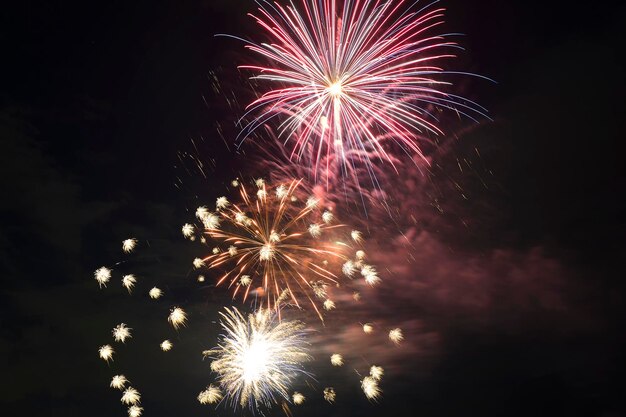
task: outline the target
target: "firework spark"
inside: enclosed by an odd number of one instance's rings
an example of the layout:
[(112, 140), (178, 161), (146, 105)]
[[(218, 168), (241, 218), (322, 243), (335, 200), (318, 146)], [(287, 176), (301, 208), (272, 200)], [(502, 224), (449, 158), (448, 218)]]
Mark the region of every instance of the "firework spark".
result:
[(328, 387), (323, 390), (323, 395), (324, 399), (330, 403), (332, 403), (334, 402), (336, 398), (336, 394), (334, 388), (332, 387)]
[(132, 406), (128, 408), (128, 413), (129, 417), (139, 417), (141, 416), (144, 408), (137, 405), (132, 405)]
[(217, 402), (221, 400), (223, 396), (219, 388), (210, 383), (206, 390), (200, 392), (197, 397), (198, 401), (202, 404), (212, 404)]
[(336, 308), (336, 304), (332, 300), (328, 299), (324, 301), (323, 306), (325, 310), (329, 311)]
[(132, 293), (132, 289), (135, 285), (137, 280), (136, 281), (136, 277), (132, 274), (127, 274), (129, 275), (124, 275), (122, 279), (122, 283), (123, 287), (125, 287), (129, 293), (129, 294)]
[(334, 366), (342, 366), (344, 363), (343, 358), (341, 354), (335, 354), (331, 355), (331, 364)]
[[(473, 119), (472, 114), (483, 115), (484, 109), (474, 103), (448, 92), (449, 83), (441, 63), (456, 56), (451, 52), (459, 46), (447, 39), (450, 35), (432, 33), (443, 23), (443, 9), (428, 6), (415, 13), (402, 1), (380, 0), (372, 1), (301, 0), (299, 8), (292, 2), (288, 7), (272, 2), (259, 2), (259, 14), (253, 17), (271, 40), (261, 44), (249, 44), (245, 46), (273, 64), (268, 66), (242, 65), (257, 74), (253, 78), (264, 82), (267, 86), (264, 94), (249, 105), (247, 115), (254, 116), (242, 133), (244, 138), (279, 114), (284, 116), (278, 134), (293, 142), (291, 157), (312, 159), (318, 168), (332, 169), (327, 161), (334, 159), (341, 163), (334, 173), (344, 172), (361, 163), (371, 165), (374, 158), (393, 163), (388, 142), (405, 152), (423, 157), (420, 141), (427, 135), (439, 135), (443, 133), (437, 125), (435, 111), (446, 109)], [(314, 153), (313, 157), (303, 154), (310, 150)]]
[(172, 325), (176, 330), (181, 326), (185, 326), (187, 319), (187, 314), (182, 308), (178, 307), (174, 307), (170, 312), (169, 317), (168, 315), (168, 320)]
[(100, 358), (106, 361), (112, 360), (112, 358), (114, 351), (113, 347), (107, 344), (100, 347), (98, 353), (99, 351), (99, 354)]
[(106, 287), (106, 284), (110, 281), (111, 277), (111, 271), (110, 269), (105, 267), (100, 267), (102, 268), (98, 268), (94, 273), (94, 276), (99, 285), (100, 289), (102, 286)]
[(193, 237), (194, 231), (195, 229), (193, 225), (188, 223), (187, 223), (183, 225), (181, 230), (184, 237), (189, 238)]
[(363, 265), (361, 269), (361, 273), (367, 283), (372, 286), (378, 284), (381, 280), (379, 276), (378, 277), (378, 273), (374, 267), (370, 265)]
[(262, 405), (270, 407), (278, 398), (289, 399), (288, 389), (297, 376), (306, 375), (302, 364), (310, 359), (306, 349), (303, 323), (296, 321), (278, 321), (275, 313), (270, 310), (261, 310), (246, 317), (236, 309), (226, 309), (221, 315), (221, 325), (224, 332), (220, 337), (217, 348), (203, 352), (214, 359), (210, 368), (218, 374), (219, 383), (229, 401), (234, 407), (247, 405), (255, 409)]
[(133, 251), (137, 244), (137, 239), (131, 238), (123, 240), (122, 243), (122, 249), (124, 253), (129, 253)]
[(121, 402), (128, 405), (135, 405), (140, 402), (141, 397), (139, 392), (134, 388), (132, 387), (127, 387), (129, 388), (125, 389), (121, 398)]
[(374, 329), (372, 324), (371, 323), (367, 323), (363, 325), (363, 329), (364, 333), (368, 334), (372, 333)]
[(368, 399), (377, 400), (375, 399), (379, 398), (382, 392), (378, 385), (378, 380), (371, 376), (365, 376), (361, 382), (361, 386), (363, 391)]
[(295, 391), (297, 392), (294, 392), (292, 398), (295, 405), (301, 405), (305, 400), (305, 396), (299, 392)]
[(132, 338), (131, 332), (129, 332), (133, 329), (127, 327), (126, 324), (122, 323), (118, 325), (112, 330), (112, 333), (115, 341), (125, 343), (126, 338)]
[(166, 352), (171, 350), (173, 346), (172, 342), (169, 341), (169, 340), (164, 340), (160, 345), (160, 349), (161, 347), (162, 351)]
[(149, 294), (150, 298), (155, 299), (156, 299), (160, 298), (163, 294), (162, 290), (156, 287), (154, 287), (149, 291)]
[(125, 384), (129, 382), (124, 375), (115, 375), (112, 379), (110, 384), (110, 388), (121, 389), (125, 388)]
[[(206, 234), (229, 249), (224, 251), (218, 250), (204, 259), (196, 259), (193, 264), (197, 267), (205, 265), (209, 268), (228, 267), (225, 274), (218, 278), (217, 285), (227, 282), (234, 290), (233, 297), (241, 292), (245, 301), (253, 288), (261, 287), (265, 296), (264, 306), (271, 308), (277, 307), (277, 299), (284, 290), (288, 290), (292, 302), (299, 307), (298, 295), (305, 295), (320, 316), (320, 312), (314, 301), (313, 282), (321, 281), (335, 285), (339, 284), (339, 277), (329, 269), (348, 260), (345, 253), (350, 247), (338, 240), (327, 241), (319, 237), (328, 235), (328, 240), (334, 236), (330, 231), (338, 231), (344, 225), (331, 225), (325, 222), (318, 223), (314, 221), (322, 216), (316, 208), (318, 199), (309, 199), (305, 206), (291, 200), (296, 194), (301, 181), (293, 181), (287, 185), (280, 185), (271, 192), (265, 181), (257, 180), (256, 184), (263, 193), (261, 197), (254, 198), (240, 184), (241, 203), (233, 203), (219, 211), (219, 221), (213, 221), (214, 227), (206, 227)], [(204, 210), (199, 209), (198, 217), (205, 218), (210, 214)]]
[(370, 369), (370, 376), (376, 380), (379, 381), (381, 380), (383, 375), (384, 375), (384, 370), (383, 368), (379, 366), (373, 365)]
[(396, 328), (389, 331), (389, 339), (398, 346), (404, 339), (404, 336), (402, 331), (400, 328)]

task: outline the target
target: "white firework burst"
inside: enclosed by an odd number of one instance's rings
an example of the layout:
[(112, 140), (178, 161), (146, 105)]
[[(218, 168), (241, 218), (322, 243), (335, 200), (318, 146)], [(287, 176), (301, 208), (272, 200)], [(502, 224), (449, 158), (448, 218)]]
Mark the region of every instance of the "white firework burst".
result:
[(163, 291), (160, 289), (156, 287), (153, 287), (149, 292), (149, 294), (150, 298), (154, 299), (158, 299), (159, 298), (163, 295)]
[(99, 351), (99, 357), (104, 360), (108, 362), (110, 360), (112, 360), (112, 358), (114, 351), (113, 347), (107, 344), (100, 347), (98, 353)]
[(129, 417), (139, 417), (141, 416), (143, 411), (143, 407), (136, 405), (132, 405), (132, 406), (128, 408), (128, 413)]
[(384, 375), (384, 370), (383, 368), (379, 366), (373, 365), (370, 369), (370, 376), (375, 379), (379, 381), (381, 380), (383, 375)]
[(134, 238), (130, 238), (122, 241), (122, 248), (123, 252), (128, 253), (130, 253), (136, 246), (138, 241)]
[(323, 390), (323, 395), (324, 399), (330, 403), (332, 403), (334, 402), (336, 398), (336, 394), (334, 388), (332, 387), (328, 387)]
[(126, 324), (122, 323), (118, 325), (112, 330), (112, 333), (115, 341), (125, 343), (125, 339), (132, 338), (131, 331), (132, 329), (126, 326)]
[(185, 223), (182, 227), (182, 233), (185, 238), (190, 238), (193, 236), (194, 232), (195, 229), (193, 225), (188, 223)]
[(308, 230), (312, 237), (317, 238), (321, 236), (322, 230), (320, 225), (318, 224), (311, 224), (308, 229)]
[(337, 354), (331, 354), (331, 364), (338, 367), (343, 365), (344, 363), (343, 356), (340, 354), (335, 353)]
[(141, 398), (140, 394), (136, 389), (132, 387), (129, 387), (125, 389), (121, 398), (121, 402), (127, 405), (135, 405), (139, 403)]
[(230, 203), (227, 198), (228, 197), (223, 196), (216, 199), (216, 209), (219, 210), (227, 208), (230, 204)]
[(110, 281), (111, 277), (111, 271), (110, 269), (103, 266), (99, 268), (94, 272), (94, 276), (99, 285), (100, 289), (102, 286), (106, 287), (106, 284)]
[(185, 326), (187, 319), (187, 314), (182, 308), (178, 307), (174, 307), (170, 312), (169, 317), (168, 315), (168, 320), (172, 325), (176, 330), (181, 326)]
[(212, 404), (217, 402), (221, 400), (223, 396), (219, 387), (210, 384), (207, 388), (199, 393), (197, 398), (200, 404)]
[(364, 265), (361, 269), (361, 273), (367, 283), (372, 286), (378, 284), (381, 280), (379, 276), (378, 277), (378, 273), (374, 267), (370, 265)]
[(356, 267), (353, 261), (349, 260), (342, 265), (342, 273), (348, 277), (353, 277), (354, 274), (356, 270)]
[(195, 258), (193, 262), (193, 265), (195, 269), (199, 269), (206, 265), (203, 259), (199, 258)]
[(132, 274), (127, 274), (129, 275), (124, 275), (122, 279), (122, 283), (123, 287), (125, 287), (129, 293), (129, 295), (132, 291), (132, 288), (135, 286), (136, 282), (136, 277)]
[(110, 385), (111, 388), (118, 389), (123, 389), (128, 382), (127, 378), (123, 375), (115, 375), (112, 379)]
[(166, 352), (171, 350), (173, 346), (172, 342), (171, 342), (168, 340), (163, 340), (165, 341), (161, 342), (160, 347), (162, 351)]
[(382, 391), (378, 385), (378, 380), (370, 376), (365, 376), (361, 382), (361, 386), (363, 391), (368, 399), (375, 400), (380, 397)]
[(396, 328), (389, 331), (389, 339), (398, 346), (404, 339), (404, 336), (402, 331), (400, 328)]
[(305, 400), (305, 396), (299, 392), (295, 391), (292, 396), (293, 402), (296, 405), (301, 405)]
[(234, 308), (221, 313), (221, 325), (224, 332), (219, 338), (217, 347), (204, 353), (214, 359), (210, 368), (218, 374), (218, 381), (226, 397), (233, 406), (247, 406), (255, 410), (261, 405), (270, 407), (280, 398), (289, 400), (288, 389), (297, 376), (306, 375), (302, 364), (311, 359), (307, 352), (304, 330), (304, 324), (298, 321), (279, 321), (272, 310), (261, 310), (246, 317)]

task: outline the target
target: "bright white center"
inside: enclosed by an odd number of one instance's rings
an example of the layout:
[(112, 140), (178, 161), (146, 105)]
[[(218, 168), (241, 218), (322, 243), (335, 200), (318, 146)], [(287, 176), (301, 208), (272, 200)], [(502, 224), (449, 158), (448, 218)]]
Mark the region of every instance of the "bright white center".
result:
[(337, 97), (341, 96), (342, 92), (342, 85), (340, 81), (336, 81), (328, 86), (327, 90), (331, 96), (336, 97)]
[(266, 341), (260, 340), (256, 340), (251, 343), (247, 350), (243, 354), (242, 362), (243, 368), (243, 377), (247, 384), (248, 383), (259, 381), (261, 378), (267, 371), (269, 356), (269, 347)]
[(268, 261), (273, 257), (275, 249), (274, 248), (273, 244), (269, 243), (265, 243), (261, 248), (259, 252), (259, 256), (261, 261)]

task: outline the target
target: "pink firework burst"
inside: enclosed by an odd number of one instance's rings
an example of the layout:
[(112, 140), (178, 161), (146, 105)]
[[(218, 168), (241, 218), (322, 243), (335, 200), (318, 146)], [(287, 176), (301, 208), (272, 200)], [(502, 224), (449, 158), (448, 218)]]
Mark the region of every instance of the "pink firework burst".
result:
[(252, 117), (240, 136), (244, 138), (273, 119), (278, 120), (278, 134), (288, 146), (291, 159), (312, 161), (316, 173), (326, 172), (325, 177), (348, 173), (358, 166), (364, 166), (374, 177), (373, 162), (379, 159), (393, 164), (392, 152), (399, 150), (425, 158), (419, 143), (429, 136), (443, 134), (434, 113), (446, 109), (468, 116), (483, 114), (484, 109), (472, 102), (448, 92), (450, 84), (444, 77), (450, 73), (442, 67), (443, 62), (455, 57), (452, 51), (459, 46), (444, 34), (433, 34), (443, 22), (443, 9), (433, 7), (434, 2), (418, 11), (412, 11), (403, 0), (301, 0), (297, 8), (263, 0), (259, 4), (258, 15), (251, 15), (264, 30), (269, 39), (266, 43), (246, 45), (271, 63), (266, 66), (245, 65), (241, 67), (257, 72), (253, 79), (261, 81), (261, 87), (266, 89), (261, 96), (249, 105), (244, 119)]

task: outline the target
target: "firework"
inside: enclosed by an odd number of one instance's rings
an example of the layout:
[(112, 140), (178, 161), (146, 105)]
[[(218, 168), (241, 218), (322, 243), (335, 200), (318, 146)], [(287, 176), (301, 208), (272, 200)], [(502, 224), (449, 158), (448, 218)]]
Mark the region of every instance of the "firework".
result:
[(365, 376), (361, 382), (361, 386), (363, 391), (368, 399), (376, 400), (381, 394), (381, 390), (378, 385), (378, 380), (371, 376)]
[(217, 402), (221, 400), (223, 396), (219, 388), (211, 384), (207, 388), (207, 389), (199, 393), (197, 399), (202, 404), (212, 404)]
[(132, 291), (132, 288), (135, 286), (136, 282), (136, 277), (132, 274), (127, 274), (129, 275), (124, 275), (122, 279), (122, 283), (123, 287), (125, 287), (129, 293), (129, 295)]
[(205, 266), (205, 264), (203, 260), (199, 258), (195, 258), (193, 262), (193, 265), (195, 269), (198, 269), (204, 266)]
[(137, 243), (137, 239), (131, 238), (123, 240), (122, 243), (122, 248), (123, 252), (128, 253), (132, 252), (135, 247), (136, 247)]
[[(304, 295), (321, 317), (320, 312), (314, 301), (314, 282), (339, 285), (339, 277), (331, 271), (331, 267), (337, 267), (347, 260), (346, 253), (351, 247), (337, 238), (337, 233), (344, 227), (321, 221), (323, 216), (317, 209), (318, 200), (309, 198), (303, 206), (301, 197), (292, 202), (292, 197), (297, 197), (300, 181), (293, 181), (286, 185), (280, 185), (272, 189), (262, 180), (257, 180), (256, 185), (262, 193), (255, 198), (240, 184), (241, 203), (232, 202), (220, 209), (218, 219), (210, 222), (213, 227), (206, 227), (209, 222), (203, 221), (206, 233), (228, 250), (217, 247), (213, 254), (203, 259), (197, 258), (194, 262), (194, 267), (223, 268), (227, 271), (218, 278), (217, 285), (227, 283), (233, 290), (233, 297), (241, 293), (245, 302), (252, 289), (261, 287), (265, 296), (263, 303), (268, 308), (277, 307), (277, 299), (284, 290), (288, 290), (290, 301), (300, 307), (298, 297)], [(202, 207), (197, 212), (198, 218), (205, 219), (211, 214)]]
[(128, 413), (129, 417), (139, 417), (142, 415), (143, 409), (143, 408), (137, 405), (132, 405), (132, 406), (128, 408)]
[(187, 223), (183, 225), (181, 230), (184, 237), (188, 238), (192, 238), (194, 233), (195, 228), (194, 227), (192, 224)]
[(178, 307), (174, 307), (170, 312), (169, 317), (168, 315), (168, 320), (172, 325), (176, 330), (181, 326), (185, 326), (187, 319), (187, 314), (182, 308)]
[(129, 382), (124, 375), (115, 375), (112, 379), (110, 385), (111, 388), (119, 389), (123, 389), (128, 382)]
[[(448, 92), (450, 84), (445, 78), (447, 72), (441, 66), (442, 62), (455, 57), (452, 52), (459, 46), (445, 35), (433, 33), (443, 22), (443, 10), (428, 6), (417, 12), (411, 11), (404, 1), (379, 0), (371, 1), (301, 0), (299, 8), (293, 3), (286, 7), (273, 2), (260, 2), (259, 15), (253, 16), (269, 38), (268, 42), (245, 46), (272, 63), (266, 66), (245, 65), (241, 67), (256, 72), (254, 78), (265, 83), (265, 93), (249, 105), (245, 118), (251, 114), (252, 120), (241, 134), (244, 138), (277, 116), (282, 116), (278, 132), (285, 142), (292, 141), (291, 157), (312, 159), (318, 168), (332, 169), (330, 160), (339, 161), (335, 173), (344, 172), (363, 162), (369, 167), (375, 158), (393, 163), (388, 143), (406, 152), (424, 157), (419, 143), (424, 136), (443, 134), (436, 122), (435, 111), (446, 109), (473, 119), (472, 114), (483, 114), (484, 110), (476, 104)], [(304, 154), (313, 151), (313, 156)]]
[(162, 351), (166, 352), (171, 350), (173, 346), (172, 342), (169, 341), (169, 340), (164, 340), (160, 345), (160, 349), (161, 347)]
[(404, 338), (403, 332), (400, 328), (396, 328), (389, 331), (389, 339), (398, 346), (400, 343)]
[(328, 387), (323, 390), (323, 395), (324, 399), (330, 403), (332, 403), (334, 402), (336, 398), (336, 394), (334, 388), (332, 387)]
[(296, 391), (297, 392), (294, 392), (292, 397), (293, 401), (293, 403), (297, 405), (301, 405), (305, 400), (305, 396), (302, 394)]
[(221, 325), (224, 332), (219, 338), (217, 347), (204, 353), (214, 359), (210, 368), (218, 374), (218, 381), (228, 400), (234, 407), (247, 405), (255, 409), (262, 405), (269, 407), (276, 402), (278, 398), (289, 399), (288, 390), (295, 378), (306, 374), (302, 364), (310, 359), (306, 349), (303, 323), (296, 321), (278, 321), (275, 313), (268, 310), (261, 310), (246, 317), (234, 308), (221, 313)]
[(130, 332), (132, 329), (127, 327), (124, 323), (121, 323), (112, 330), (112, 333), (115, 341), (125, 343), (126, 338), (131, 338), (132, 336)]
[(372, 286), (378, 284), (381, 280), (376, 270), (373, 266), (369, 265), (363, 265), (361, 269), (361, 273), (367, 283)]
[(343, 358), (341, 354), (332, 354), (330, 360), (332, 365), (335, 366), (342, 366), (344, 363)]
[(373, 365), (370, 369), (370, 376), (376, 380), (379, 381), (381, 380), (383, 375), (384, 375), (384, 370), (383, 368), (379, 366)]
[(363, 329), (364, 333), (368, 334), (372, 333), (374, 329), (372, 324), (371, 323), (367, 323), (363, 325)]
[(227, 208), (230, 204), (230, 203), (227, 198), (228, 197), (223, 196), (221, 197), (219, 197), (216, 201), (216, 209), (219, 210)]
[(112, 360), (112, 358), (114, 351), (113, 347), (107, 344), (100, 347), (98, 351), (99, 353), (99, 357), (104, 360), (108, 362), (110, 360)]
[(100, 267), (102, 268), (98, 268), (94, 273), (94, 276), (99, 285), (100, 289), (102, 286), (106, 287), (106, 284), (110, 281), (111, 277), (111, 270), (105, 267)]
[(162, 290), (156, 287), (154, 287), (149, 291), (149, 294), (150, 298), (155, 299), (156, 299), (160, 298), (163, 294)]
[(134, 388), (132, 387), (127, 387), (129, 388), (125, 389), (121, 398), (121, 402), (128, 405), (135, 405), (140, 402), (141, 397), (139, 392)]
[(323, 304), (324, 309), (328, 311), (329, 311), (336, 308), (336, 304), (332, 300), (328, 299), (326, 299)]

